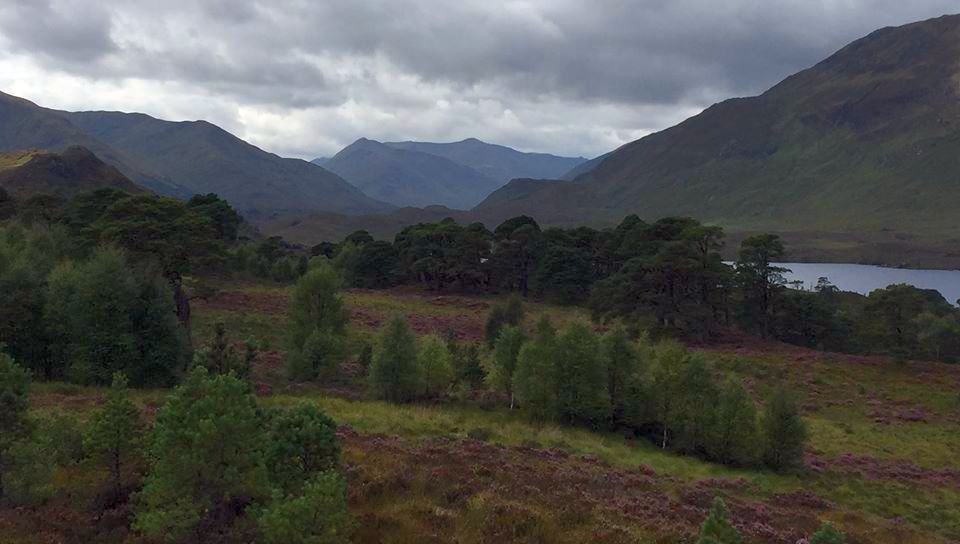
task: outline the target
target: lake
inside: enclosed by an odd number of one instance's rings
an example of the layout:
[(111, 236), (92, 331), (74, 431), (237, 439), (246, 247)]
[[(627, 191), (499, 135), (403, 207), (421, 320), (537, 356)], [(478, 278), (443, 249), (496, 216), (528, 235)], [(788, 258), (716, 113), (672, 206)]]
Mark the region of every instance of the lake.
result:
[(819, 277), (826, 277), (841, 290), (866, 294), (875, 289), (898, 283), (906, 283), (919, 288), (934, 289), (940, 292), (949, 303), (956, 304), (960, 296), (960, 270), (903, 269), (892, 268), (869, 265), (831, 263), (778, 263), (778, 265), (790, 269), (791, 273), (785, 275), (788, 281), (798, 280), (803, 282), (804, 288), (809, 289), (815, 286)]

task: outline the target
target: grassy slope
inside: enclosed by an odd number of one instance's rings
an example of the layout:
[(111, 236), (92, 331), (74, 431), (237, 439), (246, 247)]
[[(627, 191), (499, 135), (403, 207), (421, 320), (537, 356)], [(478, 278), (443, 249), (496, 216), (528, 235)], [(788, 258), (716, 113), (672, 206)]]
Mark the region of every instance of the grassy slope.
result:
[[(719, 374), (737, 374), (758, 396), (777, 380), (786, 380), (800, 390), (810, 429), (810, 471), (802, 476), (779, 476), (763, 471), (733, 469), (663, 452), (646, 442), (581, 429), (531, 425), (509, 410), (466, 405), (392, 405), (363, 399), (355, 386), (290, 385), (281, 377), (287, 289), (270, 284), (227, 283), (220, 294), (196, 308), (195, 332), (200, 339), (209, 336), (214, 321), (224, 320), (235, 337), (253, 337), (270, 345), (255, 379), (272, 384), (273, 394), (261, 400), (272, 405), (305, 401), (318, 403), (343, 425), (344, 456), (351, 484), (350, 501), (358, 520), (358, 542), (584, 542), (675, 542), (693, 533), (713, 494), (724, 495), (751, 542), (793, 542), (823, 519), (831, 519), (850, 534), (849, 542), (896, 543), (945, 542), (960, 538), (960, 432), (960, 367), (915, 363), (900, 368), (882, 359), (829, 354), (742, 339), (704, 348)], [(409, 315), (419, 333), (454, 326), (465, 338), (478, 336), (490, 299), (434, 295), (411, 291), (352, 291), (346, 296), (352, 312), (351, 337), (357, 342), (370, 339), (378, 322), (394, 312)], [(58, 488), (63, 497), (35, 514), (47, 517), (49, 530), (62, 535), (68, 528), (67, 504), (88, 504), (98, 472), (84, 465), (59, 471)], [(102, 396), (102, 390), (41, 383), (32, 397), (35, 411), (48, 411), (58, 407), (85, 414)], [(0, 517), (0, 540), (34, 542), (26, 518)], [(532, 318), (546, 312), (559, 322), (585, 317), (579, 309), (533, 304), (528, 310)], [(148, 415), (159, 405), (163, 391), (143, 391), (137, 397)]]

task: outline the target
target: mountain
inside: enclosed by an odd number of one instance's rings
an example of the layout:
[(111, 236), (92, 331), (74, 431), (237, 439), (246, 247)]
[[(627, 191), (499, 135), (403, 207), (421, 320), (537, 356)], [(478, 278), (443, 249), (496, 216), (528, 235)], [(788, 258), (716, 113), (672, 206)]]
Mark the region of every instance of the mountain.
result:
[(505, 146), (487, 143), (475, 138), (469, 138), (458, 142), (446, 143), (416, 142), (412, 141), (398, 142), (387, 142), (385, 145), (398, 149), (427, 153), (445, 158), (457, 163), (471, 168), (502, 185), (515, 178), (558, 178), (587, 160), (582, 157), (565, 157), (542, 153), (521, 152)]
[(726, 100), (671, 128), (623, 146), (605, 157), (594, 169), (577, 177), (574, 183), (531, 183), (517, 179), (487, 198), (475, 211), (506, 210), (531, 214), (544, 223), (588, 222), (609, 224), (632, 212), (648, 220), (670, 214), (687, 215), (737, 231), (846, 232), (883, 233), (892, 231), (943, 237), (957, 236), (955, 217), (960, 205), (960, 16), (954, 15), (877, 31), (848, 45), (824, 61), (786, 79), (759, 96)]
[(476, 204), (498, 187), (498, 183), (473, 169), (439, 156), (414, 150), (400, 149), (375, 141), (362, 138), (339, 152), (323, 166), (341, 176), (371, 197), (399, 206), (424, 206), (434, 204), (457, 208), (469, 208)]
[(149, 192), (134, 183), (114, 167), (103, 162), (88, 149), (78, 146), (72, 146), (59, 153), (34, 150), (0, 153), (0, 186), (16, 199), (24, 199), (40, 194), (48, 194), (69, 198), (79, 193), (105, 188), (114, 188), (133, 194), (139, 194)]
[(326, 163), (330, 161), (331, 157), (318, 157), (310, 161), (311, 163), (321, 167), (325, 165)]
[(558, 178), (563, 180), (572, 181), (586, 173), (593, 171), (604, 159), (613, 153), (612, 151), (578, 164)]
[(54, 151), (61, 151), (71, 146), (80, 146), (92, 152), (99, 158), (116, 167), (129, 177), (137, 179), (138, 183), (159, 193), (184, 198), (193, 195), (188, 189), (168, 180), (163, 180), (144, 171), (122, 152), (96, 139), (73, 124), (58, 111), (43, 108), (27, 100), (0, 92), (0, 152), (30, 149), (42, 149)]
[(98, 112), (61, 112), (69, 121), (95, 138), (123, 151), (145, 170), (181, 184), (194, 193), (216, 192), (249, 217), (261, 216), (280, 211), (299, 211), (316, 210), (358, 213), (389, 210), (390, 206), (371, 199), (336, 175), (323, 168), (299, 159), (283, 158), (258, 148), (206, 121), (171, 122), (157, 119), (140, 113)]
[(390, 210), (391, 206), (371, 199), (331, 172), (302, 160), (282, 158), (262, 150), (205, 121), (171, 122), (136, 113), (102, 112), (65, 112), (44, 108), (24, 99), (0, 93), (0, 152), (34, 148), (59, 152), (75, 144), (84, 147), (137, 183), (165, 195), (187, 198), (197, 193), (216, 192), (250, 218), (282, 211), (335, 211), (345, 213), (371, 213)]

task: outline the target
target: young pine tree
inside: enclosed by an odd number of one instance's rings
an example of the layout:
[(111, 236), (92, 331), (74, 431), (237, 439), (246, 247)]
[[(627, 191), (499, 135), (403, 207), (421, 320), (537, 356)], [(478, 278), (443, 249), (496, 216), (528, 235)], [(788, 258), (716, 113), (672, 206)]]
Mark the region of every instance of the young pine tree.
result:
[(584, 323), (573, 323), (558, 338), (556, 374), (558, 411), (560, 418), (567, 422), (580, 422), (599, 427), (610, 418), (610, 402), (608, 390), (608, 375), (604, 360), (600, 356), (599, 342), (595, 333)]
[(84, 447), (91, 455), (106, 465), (109, 471), (115, 499), (121, 495), (123, 468), (139, 456), (143, 429), (139, 411), (130, 399), (127, 389), (127, 378), (121, 373), (116, 373), (104, 404), (92, 415), (88, 430), (84, 440)]
[(437, 398), (443, 395), (448, 389), (454, 378), (451, 354), (445, 341), (436, 335), (428, 335), (420, 340), (418, 348), (418, 364), (421, 377), (422, 393), (425, 398)]
[(340, 448), (336, 433), (336, 425), (334, 421), (313, 404), (304, 403), (292, 408), (279, 409), (272, 413), (268, 422), (268, 444), (266, 453), (267, 463), (272, 482), (287, 493), (298, 493), (305, 482), (314, 476), (324, 471), (338, 469), (340, 462)]
[(494, 387), (498, 391), (508, 396), (510, 400), (510, 408), (513, 409), (514, 403), (514, 394), (513, 377), (515, 372), (520, 351), (526, 340), (523, 330), (517, 326), (509, 325), (501, 329), (500, 334), (494, 345), (493, 358), (493, 371), (491, 375)]
[(844, 544), (845, 539), (842, 533), (835, 528), (828, 522), (823, 522), (816, 532), (809, 538), (809, 544)]
[(336, 471), (328, 470), (316, 474), (306, 481), (300, 494), (288, 495), (275, 491), (271, 502), (257, 514), (256, 520), (262, 542), (266, 544), (339, 544), (349, 542), (351, 519), (346, 500), (346, 481)]
[(0, 352), (0, 503), (5, 499), (5, 480), (9, 478), (11, 470), (16, 466), (17, 457), (14, 453), (19, 442), (28, 437), (30, 431), (27, 419), (27, 397), (31, 382), (29, 372), (19, 366), (5, 353)]
[(558, 353), (556, 332), (549, 320), (544, 316), (537, 325), (537, 331), (532, 341), (524, 344), (519, 353), (513, 380), (516, 397), (524, 413), (533, 421), (551, 421), (557, 418), (557, 392), (556, 361)]
[(714, 499), (710, 510), (708, 516), (701, 525), (697, 544), (741, 544), (742, 540), (739, 533), (729, 520), (727, 510), (723, 500), (718, 497)]
[(764, 449), (763, 454), (764, 462), (771, 468), (778, 471), (785, 471), (801, 467), (803, 463), (804, 448), (807, 436), (806, 426), (800, 415), (799, 407), (793, 395), (782, 386), (776, 388), (772, 393), (766, 404), (761, 423), (762, 440)]
[(369, 373), (369, 385), (375, 397), (394, 402), (407, 402), (416, 398), (421, 388), (421, 379), (420, 370), (417, 360), (417, 350), (415, 336), (403, 318), (396, 316), (389, 320), (380, 332), (378, 344)]
[(160, 409), (148, 439), (149, 466), (143, 489), (136, 497), (133, 527), (148, 538), (179, 542), (192, 533), (199, 541), (204, 541), (204, 532), (224, 529), (222, 519), (232, 519), (225, 514), (268, 495), (269, 484), (265, 464), (265, 430), (256, 401), (247, 383), (231, 375), (210, 375), (202, 367), (194, 367), (183, 384), (174, 390)]

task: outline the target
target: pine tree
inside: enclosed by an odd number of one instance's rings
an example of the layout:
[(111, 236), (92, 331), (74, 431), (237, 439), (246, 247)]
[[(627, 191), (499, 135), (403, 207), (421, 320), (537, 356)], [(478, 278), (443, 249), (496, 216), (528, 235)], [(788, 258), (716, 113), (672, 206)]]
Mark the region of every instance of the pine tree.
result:
[(273, 499), (267, 507), (260, 511), (256, 521), (264, 544), (341, 544), (349, 542), (351, 519), (346, 500), (346, 481), (336, 471), (328, 470), (315, 475), (305, 482), (302, 493), (298, 495), (284, 495), (278, 491), (274, 493)]
[(764, 448), (763, 458), (766, 464), (775, 470), (782, 471), (798, 468), (803, 465), (804, 448), (807, 437), (806, 426), (801, 417), (799, 408), (793, 395), (782, 386), (776, 388), (772, 393), (766, 404), (761, 424), (761, 429)]
[(92, 415), (84, 446), (91, 455), (99, 459), (107, 466), (110, 473), (115, 498), (121, 495), (123, 467), (136, 458), (139, 454), (143, 429), (139, 411), (130, 399), (127, 389), (127, 378), (121, 373), (116, 373), (104, 404)]
[(728, 513), (725, 504), (722, 499), (716, 497), (713, 502), (711, 508), (707, 517), (701, 525), (697, 544), (741, 544), (742, 540), (740, 535), (736, 528), (731, 524), (728, 518)]
[(340, 447), (336, 434), (336, 423), (322, 411), (313, 404), (303, 403), (293, 408), (278, 409), (269, 416), (268, 427), (267, 463), (273, 483), (288, 493), (299, 492), (303, 484), (318, 473), (339, 468), (340, 460)]
[(509, 325), (501, 329), (500, 334), (494, 345), (493, 358), (493, 368), (492, 379), (495, 389), (509, 397), (511, 410), (514, 405), (514, 397), (513, 376), (516, 369), (519, 353), (526, 340), (524, 333), (520, 327)]
[[(219, 530), (216, 520), (231, 519), (225, 514), (268, 495), (269, 485), (265, 460), (265, 429), (256, 401), (247, 383), (231, 375), (210, 375), (202, 367), (194, 367), (183, 384), (175, 389), (158, 412), (156, 421), (148, 437), (149, 468), (143, 489), (136, 498), (134, 528), (149, 538), (181, 541), (187, 534), (201, 530)], [(201, 542), (203, 535), (196, 535)]]
[(415, 399), (421, 389), (421, 377), (417, 360), (417, 352), (415, 336), (403, 318), (396, 316), (389, 320), (380, 332), (378, 344), (370, 370), (369, 379), (370, 387), (375, 397), (394, 402), (407, 402)]

